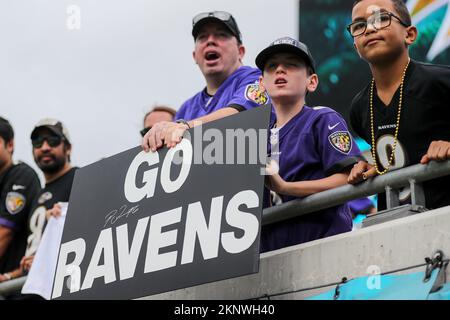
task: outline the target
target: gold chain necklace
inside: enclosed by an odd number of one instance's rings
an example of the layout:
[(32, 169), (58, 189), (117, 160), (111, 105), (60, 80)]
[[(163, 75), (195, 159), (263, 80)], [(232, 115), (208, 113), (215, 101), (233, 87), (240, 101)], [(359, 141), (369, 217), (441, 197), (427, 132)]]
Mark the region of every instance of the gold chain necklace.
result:
[(371, 124), (372, 146), (372, 151), (371, 153), (375, 168), (378, 175), (383, 175), (388, 171), (392, 164), (394, 158), (396, 146), (397, 146), (399, 128), (401, 113), (403, 93), (404, 80), (407, 69), (409, 65), (410, 59), (404, 69), (402, 76), (400, 87), (400, 92), (398, 108), (397, 117), (396, 127), (394, 137), (394, 141), (392, 150), (389, 158), (387, 167), (382, 171), (379, 170), (376, 158), (375, 136), (374, 131), (374, 127), (373, 104), (373, 100), (374, 82), (375, 84), (374, 78), (372, 78), (370, 96), (370, 118)]

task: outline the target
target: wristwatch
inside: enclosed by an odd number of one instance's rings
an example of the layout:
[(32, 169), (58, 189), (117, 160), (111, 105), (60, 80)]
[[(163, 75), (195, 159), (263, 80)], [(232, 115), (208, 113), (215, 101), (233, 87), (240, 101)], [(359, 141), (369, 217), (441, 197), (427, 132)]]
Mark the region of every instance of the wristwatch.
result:
[(187, 129), (191, 129), (191, 128), (188, 122), (184, 119), (179, 119), (175, 121), (177, 122), (175, 123), (180, 123), (185, 125), (189, 128)]

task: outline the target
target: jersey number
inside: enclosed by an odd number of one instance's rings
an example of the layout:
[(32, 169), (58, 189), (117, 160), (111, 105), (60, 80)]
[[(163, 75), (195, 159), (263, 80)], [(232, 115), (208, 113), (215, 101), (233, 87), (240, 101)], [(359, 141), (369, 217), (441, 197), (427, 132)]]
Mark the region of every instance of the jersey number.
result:
[(39, 206), (33, 213), (31, 217), (29, 226), (31, 233), (28, 238), (27, 249), (25, 255), (28, 256), (35, 254), (41, 239), (46, 218), (46, 206)]
[[(387, 134), (378, 138), (376, 145), (376, 149), (379, 162), (385, 169), (388, 165), (389, 161), (389, 157), (391, 156), (394, 144), (394, 136)], [(397, 139), (396, 147), (393, 160), (391, 164), (390, 169), (391, 170), (402, 168), (406, 165), (406, 155), (403, 147), (401, 143)], [(399, 199), (402, 204), (409, 199), (411, 194), (409, 187), (405, 187), (400, 189)]]

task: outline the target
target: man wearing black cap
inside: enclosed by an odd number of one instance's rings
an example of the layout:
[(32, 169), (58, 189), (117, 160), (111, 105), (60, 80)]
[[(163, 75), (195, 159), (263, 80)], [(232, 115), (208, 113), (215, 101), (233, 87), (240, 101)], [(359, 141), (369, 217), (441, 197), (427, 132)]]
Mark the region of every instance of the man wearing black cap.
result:
[(258, 80), (260, 75), (259, 69), (243, 66), (242, 62), (245, 52), (240, 31), (233, 16), (227, 12), (221, 11), (210, 12), (200, 13), (193, 18), (193, 27), (192, 32), (195, 42), (195, 48), (193, 54), (194, 60), (199, 67), (206, 81), (206, 87), (183, 104), (175, 116), (177, 123), (163, 122), (156, 124), (144, 137), (142, 145), (145, 151), (154, 151), (164, 145), (172, 147), (181, 141), (184, 131), (196, 125), (212, 121), (267, 103), (268, 97), (259, 90)]
[[(307, 93), (315, 91), (318, 85), (318, 80), (313, 59), (306, 45), (292, 38), (286, 37), (275, 41), (259, 53), (256, 59), (256, 64), (263, 73), (260, 80), (261, 88), (269, 94), (277, 116), (271, 119), (270, 127), (271, 133), (269, 150), (272, 159), (279, 159), (273, 166), (279, 170), (268, 168), (271, 175), (266, 178), (266, 187), (279, 194), (283, 202), (285, 202), (346, 184), (349, 171), (360, 158), (360, 151), (354, 142), (342, 117), (332, 109), (325, 107), (310, 107), (304, 104)], [(261, 251), (264, 252), (329, 236), (352, 230), (352, 218), (348, 206), (344, 204), (263, 227), (261, 234)], [(267, 189), (264, 201), (265, 207), (270, 206)]]
[(8, 272), (18, 265), (25, 251), (27, 240), (27, 222), (32, 204), (35, 200), (41, 188), (39, 178), (32, 168), (22, 162), (14, 163), (12, 156), (14, 149), (14, 132), (12, 127), (6, 119), (0, 117), (0, 282), (11, 279), (11, 275)]
[(30, 269), (35, 254), (41, 239), (47, 220), (50, 215), (57, 215), (59, 210), (58, 206), (58, 202), (68, 202), (76, 168), (71, 166), (70, 161), (71, 145), (69, 133), (67, 129), (61, 121), (54, 119), (46, 118), (37, 123), (31, 134), (31, 138), (34, 160), (43, 173), (45, 178), (45, 187), (42, 189), (33, 205), (32, 213), (29, 219), (29, 226), (26, 251), (20, 265), (16, 265), (16, 270), (9, 273), (12, 278), (21, 276)]

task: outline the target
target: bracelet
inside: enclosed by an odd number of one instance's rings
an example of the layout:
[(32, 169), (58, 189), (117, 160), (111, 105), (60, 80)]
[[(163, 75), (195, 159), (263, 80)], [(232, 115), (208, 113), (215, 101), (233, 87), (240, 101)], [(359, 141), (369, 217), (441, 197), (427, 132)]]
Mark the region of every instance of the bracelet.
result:
[(176, 123), (180, 123), (185, 125), (189, 128), (187, 129), (191, 129), (191, 128), (189, 124), (186, 120), (182, 119), (178, 119), (176, 122)]
[(11, 280), (12, 278), (11, 274), (9, 273), (4, 273), (3, 275), (6, 279), (7, 280)]

